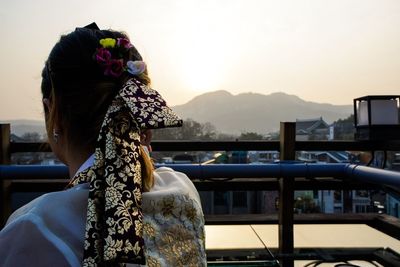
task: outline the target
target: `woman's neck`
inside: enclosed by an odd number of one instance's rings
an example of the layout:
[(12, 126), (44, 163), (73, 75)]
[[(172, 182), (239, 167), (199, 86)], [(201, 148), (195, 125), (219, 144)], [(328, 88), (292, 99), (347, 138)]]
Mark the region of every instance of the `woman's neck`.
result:
[(73, 178), (79, 169), (82, 165), (93, 153), (92, 151), (72, 150), (68, 153), (66, 161), (69, 170), (69, 174), (70, 178)]

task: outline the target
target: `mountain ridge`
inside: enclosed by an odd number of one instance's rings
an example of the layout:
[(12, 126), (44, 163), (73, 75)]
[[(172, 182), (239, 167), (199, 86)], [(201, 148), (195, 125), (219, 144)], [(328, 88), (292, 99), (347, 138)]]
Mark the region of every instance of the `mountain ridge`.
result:
[[(256, 132), (262, 134), (278, 130), (280, 121), (296, 121), (296, 119), (312, 119), (322, 117), (327, 123), (331, 123), (336, 120), (346, 118), (353, 112), (353, 105), (335, 105), (327, 103), (320, 103), (304, 100), (297, 96), (281, 92), (275, 92), (267, 95), (253, 92), (242, 93), (235, 95), (225, 90), (219, 90), (217, 91), (209, 92), (196, 96), (185, 104), (173, 106), (172, 109), (184, 119), (192, 119), (201, 123), (209, 122), (215, 126), (218, 132), (224, 133), (237, 134), (244, 132)], [(11, 132), (19, 136), (27, 132), (37, 132), (42, 135), (46, 132), (43, 120), (1, 120), (0, 123), (11, 123)]]
[(18, 119), (14, 120), (0, 120), (0, 123), (5, 123), (10, 124), (11, 132), (11, 133), (21, 137), (24, 133), (26, 133), (31, 132), (29, 133), (35, 132), (40, 133), (38, 134), (42, 136), (46, 134), (45, 124), (44, 120), (35, 120), (21, 119)]
[(172, 107), (174, 111), (185, 119), (189, 118), (202, 123), (209, 122), (216, 126), (217, 130), (224, 133), (239, 134), (242, 132), (252, 132), (265, 133), (278, 130), (280, 121), (296, 121), (296, 119), (307, 119), (323, 117), (326, 122), (331, 123), (336, 120), (346, 118), (351, 114), (353, 109), (352, 105), (335, 105), (327, 103), (318, 103), (304, 100), (296, 95), (292, 95), (281, 92), (277, 92), (267, 95), (251, 92), (234, 95), (224, 90), (209, 92), (196, 97), (184, 104)]

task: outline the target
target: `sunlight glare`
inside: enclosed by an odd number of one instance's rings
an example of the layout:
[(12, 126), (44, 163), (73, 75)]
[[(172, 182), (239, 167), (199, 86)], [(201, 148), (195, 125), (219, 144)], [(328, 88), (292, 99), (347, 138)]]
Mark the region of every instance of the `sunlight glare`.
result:
[(224, 29), (219, 27), (221, 16), (213, 13), (215, 9), (210, 6), (206, 6), (202, 12), (208, 16), (197, 18), (191, 17), (192, 12), (187, 11), (199, 8), (198, 6), (189, 4), (181, 6), (181, 16), (176, 18), (179, 22), (180, 28), (176, 30), (176, 40), (180, 40), (176, 44), (179, 49), (179, 54), (177, 63), (180, 70), (180, 75), (183, 83), (189, 90), (201, 93), (209, 91), (219, 90), (222, 82), (226, 78), (224, 74), (227, 67), (228, 61), (229, 48), (228, 44), (230, 38), (226, 38), (228, 33)]
[(222, 65), (220, 59), (213, 48), (206, 45), (201, 45), (197, 44), (196, 46), (188, 47), (185, 52), (182, 56), (182, 60), (181, 64), (182, 68), (182, 76), (183, 82), (187, 85), (189, 89), (199, 92), (203, 92), (213, 90), (217, 90), (220, 84), (222, 77)]

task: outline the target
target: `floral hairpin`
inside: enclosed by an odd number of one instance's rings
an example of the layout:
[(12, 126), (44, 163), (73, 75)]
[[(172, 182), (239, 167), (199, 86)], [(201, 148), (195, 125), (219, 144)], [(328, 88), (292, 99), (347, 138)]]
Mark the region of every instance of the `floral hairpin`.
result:
[(142, 74), (146, 69), (146, 64), (142, 61), (135, 61), (129, 60), (125, 62), (122, 56), (133, 46), (127, 38), (104, 38), (99, 41), (101, 47), (97, 49), (94, 55), (95, 60), (104, 70), (104, 75), (113, 77), (117, 78), (121, 76), (123, 72), (127, 72), (135, 76)]

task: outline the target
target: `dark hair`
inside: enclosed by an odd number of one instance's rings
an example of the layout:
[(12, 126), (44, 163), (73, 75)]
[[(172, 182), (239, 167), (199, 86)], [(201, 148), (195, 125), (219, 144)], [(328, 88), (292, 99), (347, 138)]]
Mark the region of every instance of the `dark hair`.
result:
[[(104, 38), (128, 38), (124, 33), (108, 30), (102, 30), (83, 28), (78, 28), (73, 32), (61, 37), (59, 41), (53, 48), (46, 62), (46, 65), (42, 72), (42, 82), (41, 87), (43, 98), (48, 98), (51, 102), (49, 111), (45, 105), (45, 113), (47, 124), (47, 129), (51, 134), (55, 125), (55, 121), (59, 123), (62, 129), (62, 134), (66, 135), (70, 143), (75, 146), (93, 150), (95, 146), (95, 142), (108, 107), (124, 81), (129, 77), (124, 73), (121, 77), (117, 78), (105, 76), (101, 68), (94, 59), (94, 54), (96, 50), (100, 46), (99, 41)], [(136, 49), (133, 46), (124, 56), (124, 60), (142, 60), (142, 58)], [(150, 81), (146, 72), (137, 78), (148, 85)]]

